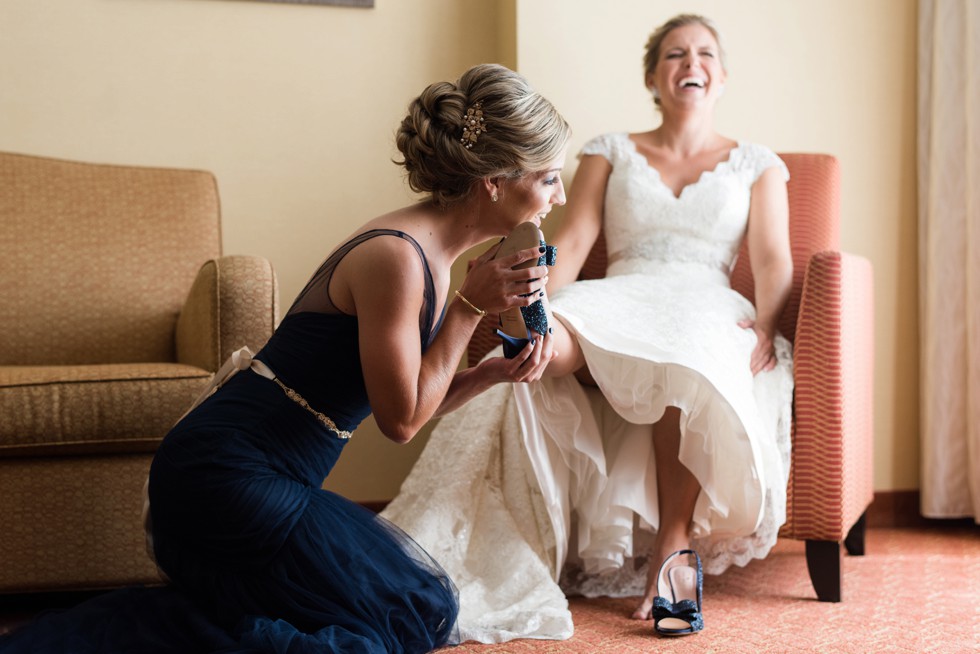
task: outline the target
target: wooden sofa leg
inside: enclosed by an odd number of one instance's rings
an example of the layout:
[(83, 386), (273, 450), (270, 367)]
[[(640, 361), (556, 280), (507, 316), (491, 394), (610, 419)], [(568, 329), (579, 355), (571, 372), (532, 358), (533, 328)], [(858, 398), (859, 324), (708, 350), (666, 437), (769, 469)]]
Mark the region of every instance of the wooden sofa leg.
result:
[(806, 560), (811, 581), (819, 600), (827, 602), (841, 602), (841, 557), (840, 544), (836, 541), (806, 540)]
[(865, 553), (866, 512), (865, 511), (849, 531), (844, 541), (845, 547), (849, 555), (856, 556), (863, 556)]

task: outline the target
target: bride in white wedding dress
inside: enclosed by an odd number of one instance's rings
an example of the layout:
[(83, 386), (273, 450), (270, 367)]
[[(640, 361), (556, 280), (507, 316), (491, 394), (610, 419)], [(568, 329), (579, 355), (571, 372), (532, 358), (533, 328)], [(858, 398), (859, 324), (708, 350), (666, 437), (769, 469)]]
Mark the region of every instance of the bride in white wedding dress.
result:
[[(647, 45), (646, 82), (664, 116), (659, 128), (640, 134), (611, 133), (589, 141), (583, 148), (563, 223), (554, 238), (559, 260), (548, 281), (554, 335), (548, 338), (557, 353), (540, 382), (497, 385), (442, 419), (400, 493), (382, 514), (414, 537), (447, 571), (459, 589), (461, 639), (496, 643), (518, 637), (568, 639), (573, 629), (565, 595), (639, 596), (634, 618), (650, 619), (660, 564), (674, 551), (695, 548), (710, 575), (767, 555), (785, 518), (792, 394), (791, 350), (775, 328), (792, 283), (785, 167), (771, 149), (722, 137), (712, 129), (713, 108), (726, 80), (717, 30), (704, 18), (682, 14), (656, 30)], [(742, 239), (749, 240), (757, 306), (730, 288), (729, 276)], [(610, 259), (605, 279), (573, 282), (601, 229)]]

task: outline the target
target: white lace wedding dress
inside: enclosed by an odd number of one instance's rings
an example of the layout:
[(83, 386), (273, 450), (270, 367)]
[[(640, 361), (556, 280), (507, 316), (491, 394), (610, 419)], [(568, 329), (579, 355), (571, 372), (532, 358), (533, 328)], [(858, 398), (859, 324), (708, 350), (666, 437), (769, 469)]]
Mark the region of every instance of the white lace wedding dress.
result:
[(785, 166), (770, 149), (741, 142), (722, 163), (675, 196), (624, 133), (600, 136), (586, 144), (583, 153), (605, 156), (613, 166), (606, 192), (604, 224), (609, 260), (606, 278), (570, 284), (550, 298), (552, 312), (576, 334), (599, 389), (584, 388), (572, 377), (495, 387), (440, 421), (420, 459), (384, 515), (407, 532), (442, 565), (460, 589), (460, 638), (495, 643), (515, 638), (569, 638), (573, 629), (564, 594), (636, 596), (644, 594), (647, 548), (658, 523), (656, 482), (650, 428), (670, 405), (681, 408), (681, 459), (702, 484), (693, 522), (694, 543), (710, 575), (767, 555), (785, 518), (786, 483), (789, 464), (792, 380), (790, 343), (776, 338), (777, 368), (752, 377), (749, 361), (756, 335), (737, 323), (756, 314), (750, 302), (729, 287), (729, 273), (746, 229), (751, 186), (765, 169)]

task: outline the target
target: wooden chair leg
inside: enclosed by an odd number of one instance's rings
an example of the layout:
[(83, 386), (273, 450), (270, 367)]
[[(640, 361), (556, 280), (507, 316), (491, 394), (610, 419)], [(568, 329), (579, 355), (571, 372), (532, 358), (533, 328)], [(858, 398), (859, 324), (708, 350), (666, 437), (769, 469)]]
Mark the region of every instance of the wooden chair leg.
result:
[(841, 602), (841, 557), (840, 544), (836, 541), (806, 540), (806, 557), (808, 570), (812, 584), (820, 601), (831, 602)]
[(866, 511), (852, 527), (849, 531), (844, 541), (844, 544), (848, 554), (855, 556), (861, 556), (865, 554)]

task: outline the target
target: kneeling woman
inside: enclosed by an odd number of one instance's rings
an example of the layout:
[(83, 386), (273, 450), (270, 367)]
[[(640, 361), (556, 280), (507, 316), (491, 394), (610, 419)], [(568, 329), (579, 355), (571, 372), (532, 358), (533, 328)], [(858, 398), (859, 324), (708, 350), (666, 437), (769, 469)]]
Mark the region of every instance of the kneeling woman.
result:
[(432, 84), (412, 103), (396, 137), (412, 189), (430, 195), (425, 201), (370, 220), (327, 257), (293, 304), (267, 345), (253, 357), (240, 350), (233, 375), (178, 423), (165, 438), (153, 462), (148, 484), (150, 530), (156, 562), (173, 584), (168, 588), (119, 591), (30, 625), (0, 644), (6, 651), (132, 651), (425, 652), (454, 641), (458, 607), (455, 587), (438, 565), (400, 529), (321, 486), (358, 424), (372, 412), (382, 433), (398, 443), (408, 442), (430, 418), (499, 382), (536, 380), (552, 356), (548, 342), (526, 347), (515, 360), (499, 358), (457, 373), (458, 363), (484, 311), (499, 311), (530, 304), (546, 282), (545, 266), (519, 271), (510, 268), (540, 255), (536, 246), (495, 260), (496, 247), (478, 259), (455, 294), (450, 292), (450, 266), (459, 255), (483, 241), (509, 233), (516, 224), (539, 218), (565, 199), (558, 172), (563, 165), (569, 130), (561, 115), (517, 74), (497, 65), (478, 65), (455, 82)]

